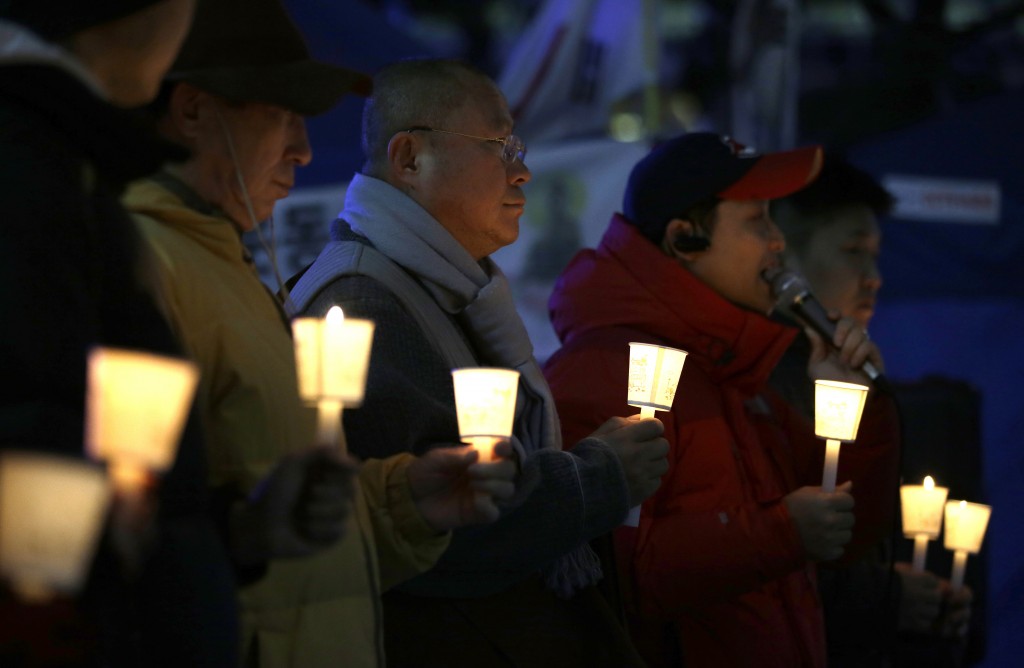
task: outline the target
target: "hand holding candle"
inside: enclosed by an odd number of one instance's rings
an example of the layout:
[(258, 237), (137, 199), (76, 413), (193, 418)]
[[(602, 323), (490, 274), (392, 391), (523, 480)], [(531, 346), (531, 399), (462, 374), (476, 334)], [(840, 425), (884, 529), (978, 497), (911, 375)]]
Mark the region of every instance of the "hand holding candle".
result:
[(851, 442), (855, 440), (868, 391), (866, 386), (835, 381), (815, 380), (815, 432), (818, 437), (826, 439), (826, 454), (822, 487), (825, 492), (835, 491), (840, 446), (842, 441)]
[(962, 501), (947, 501), (945, 507), (945, 531), (944, 542), (946, 549), (954, 551), (953, 571), (950, 580), (951, 589), (955, 592), (962, 589), (968, 553), (977, 554), (980, 550), (992, 509), (987, 505)]
[(928, 541), (938, 537), (942, 526), (943, 508), (948, 492), (948, 488), (936, 487), (931, 476), (926, 476), (922, 485), (902, 485), (900, 489), (903, 531), (905, 536), (914, 540), (913, 571), (925, 572), (927, 545)]
[(515, 490), (516, 463), (511, 459), (511, 444), (504, 439), (494, 446), (495, 461), (481, 462), (479, 452), (472, 447), (435, 447), (412, 460), (406, 470), (411, 494), (417, 510), (427, 523), (437, 531), (447, 531), (469, 525), (493, 522), (501, 516), (496, 500), (511, 498)]
[(311, 318), (297, 318), (292, 322), (298, 376), (299, 392), (302, 399), (317, 406), (318, 414), (316, 442), (323, 445), (335, 445), (344, 450), (341, 434), (341, 412), (344, 407), (354, 408), (362, 404), (375, 324), (371, 321), (345, 317), (341, 307), (334, 306), (328, 312), (325, 319)]

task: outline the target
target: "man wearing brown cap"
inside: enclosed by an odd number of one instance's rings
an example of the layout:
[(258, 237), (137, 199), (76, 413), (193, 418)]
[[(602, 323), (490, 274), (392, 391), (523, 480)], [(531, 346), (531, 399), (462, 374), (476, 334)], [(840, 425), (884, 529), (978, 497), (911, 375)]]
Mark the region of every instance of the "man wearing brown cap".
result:
[[(553, 323), (564, 345), (544, 368), (558, 404), (567, 443), (593, 427), (600, 414), (625, 411), (630, 341), (650, 343), (688, 350), (672, 410), (663, 415), (670, 451), (670, 469), (660, 490), (642, 507), (639, 526), (618, 528), (615, 543), (634, 641), (652, 666), (824, 666), (824, 630), (814, 579), (814, 562), (837, 559), (851, 539), (853, 499), (848, 481), (831, 494), (823, 492), (812, 475), (802, 480), (795, 475), (810, 452), (824, 449), (806, 422), (775, 395), (760, 396), (771, 370), (797, 332), (767, 318), (776, 301), (766, 275), (779, 267), (786, 240), (768, 215), (768, 201), (801, 189), (817, 176), (822, 156), (817, 147), (764, 155), (712, 133), (692, 133), (664, 142), (634, 167), (627, 184), (623, 214), (615, 214), (597, 250), (582, 250), (561, 275), (550, 301)], [(831, 353), (819, 337), (807, 365), (810, 377), (865, 381), (857, 370), (867, 359), (880, 366), (877, 350), (851, 319), (838, 321)], [(885, 423), (894, 420), (891, 403), (873, 391), (854, 450), (887, 449)]]
[[(0, 3), (0, 200), (3, 204), (4, 230), (0, 243), (0, 319), (4, 324), (4, 345), (0, 347), (0, 448), (41, 450), (78, 458), (82, 456), (87, 350), (100, 344), (174, 356), (181, 350), (145, 286), (135, 230), (116, 197), (125, 183), (148, 173), (177, 151), (138, 125), (124, 109), (151, 101), (186, 35), (193, 10), (193, 0), (5, 0)], [(159, 482), (150, 547), (135, 573), (129, 572), (108, 531), (100, 547), (85, 590), (70, 610), (88, 623), (83, 626), (39, 613), (44, 607), (13, 613), (5, 591), (0, 656), (2, 665), (227, 666), (237, 659), (237, 615), (229, 566), (207, 507), (203, 444), (196, 420), (191, 420), (181, 439), (174, 464)]]
[[(161, 128), (168, 137), (192, 150), (191, 158), (131, 187), (124, 200), (157, 258), (162, 292), (178, 334), (203, 371), (199, 399), (210, 455), (213, 486), (260, 498), (259, 480), (284, 456), (286, 464), (314, 445), (314, 414), (299, 399), (293, 346), (284, 309), (260, 281), (239, 235), (258, 227), (294, 184), (295, 170), (312, 160), (303, 116), (327, 111), (345, 92), (368, 92), (368, 79), (358, 73), (312, 60), (303, 40), (279, 0), (199, 0), (193, 29), (169, 75)], [(352, 484), (353, 463), (336, 455), (337, 444), (322, 443), (311, 463), (318, 476), (304, 483), (315, 501), (304, 507), (281, 507), (284, 522), (269, 527), (253, 521), (244, 504), (232, 507), (228, 545), (239, 566), (276, 556), (260, 581), (241, 589), (244, 664), (263, 667), (383, 666), (379, 592), (431, 566), (448, 544), (452, 527), (493, 520), (498, 514), (491, 497), (511, 494), (512, 462), (475, 463), (476, 453), (463, 448), (421, 457), (404, 456), (364, 461)], [(342, 531), (346, 513), (355, 520)]]

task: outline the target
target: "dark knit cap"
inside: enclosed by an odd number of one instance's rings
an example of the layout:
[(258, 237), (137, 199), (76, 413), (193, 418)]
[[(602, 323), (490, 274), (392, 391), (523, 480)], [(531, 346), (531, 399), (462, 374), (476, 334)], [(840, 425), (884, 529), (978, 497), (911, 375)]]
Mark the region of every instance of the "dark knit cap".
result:
[(23, 25), (45, 39), (52, 41), (59, 41), (85, 29), (113, 21), (135, 13), (161, 0), (0, 0), (0, 18)]
[(372, 80), (364, 74), (342, 67), (313, 60), (304, 39), (280, 0), (198, 0), (192, 28), (167, 78), (171, 81), (183, 81), (234, 102), (261, 102), (285, 108), (304, 115), (313, 115), (328, 111), (346, 93), (369, 95)]

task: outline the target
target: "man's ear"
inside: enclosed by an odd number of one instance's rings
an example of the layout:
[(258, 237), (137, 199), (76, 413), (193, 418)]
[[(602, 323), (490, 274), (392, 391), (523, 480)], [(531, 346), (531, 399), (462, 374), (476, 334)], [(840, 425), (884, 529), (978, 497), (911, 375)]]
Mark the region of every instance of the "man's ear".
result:
[(422, 146), (420, 139), (410, 132), (399, 132), (392, 137), (388, 145), (387, 154), (389, 170), (393, 177), (402, 182), (407, 182), (417, 176), (420, 170), (420, 150)]
[(172, 92), (168, 106), (168, 119), (171, 125), (171, 131), (187, 143), (192, 143), (203, 135), (203, 125), (204, 119), (201, 110), (204, 103), (209, 97), (206, 93), (188, 83), (182, 82), (176, 85)]
[(671, 257), (687, 262), (691, 262), (710, 247), (710, 240), (702, 235), (694, 224), (687, 219), (673, 218), (666, 226), (661, 246), (664, 251)]

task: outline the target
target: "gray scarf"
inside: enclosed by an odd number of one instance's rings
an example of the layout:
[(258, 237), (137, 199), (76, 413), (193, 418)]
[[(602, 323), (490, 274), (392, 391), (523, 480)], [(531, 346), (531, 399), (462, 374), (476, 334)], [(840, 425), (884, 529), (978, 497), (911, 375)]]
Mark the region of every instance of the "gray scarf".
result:
[[(339, 215), (355, 232), (368, 238), (375, 248), (414, 277), (441, 309), (455, 318), (474, 349), (479, 362), (457, 334), (447, 335), (450, 340), (437, 342), (451, 367), (485, 365), (515, 369), (520, 372), (520, 390), (517, 403), (515, 433), (524, 458), (542, 449), (561, 450), (561, 434), (553, 398), (545, 378), (533, 355), (533, 348), (524, 325), (515, 308), (509, 284), (501, 269), (488, 257), (477, 263), (443, 226), (413, 200), (384, 181), (356, 174), (346, 193), (344, 210)], [(584, 543), (549, 566), (544, 574), (547, 586), (565, 598), (581, 588), (595, 583), (602, 575), (599, 561), (588, 545)]]
[[(527, 455), (543, 447), (561, 449), (561, 437), (554, 402), (547, 383), (533, 355), (533, 348), (524, 325), (516, 310), (508, 281), (500, 269), (489, 257), (477, 263), (447, 230), (414, 201), (384, 181), (356, 174), (346, 193), (345, 207), (340, 216), (357, 233), (367, 237), (378, 250), (415, 277), (444, 311), (455, 317), (484, 365), (514, 369), (521, 373), (521, 388), (529, 396), (520, 398), (517, 408), (517, 435)], [(449, 359), (453, 365), (466, 366), (467, 360)]]

